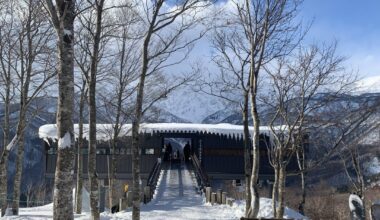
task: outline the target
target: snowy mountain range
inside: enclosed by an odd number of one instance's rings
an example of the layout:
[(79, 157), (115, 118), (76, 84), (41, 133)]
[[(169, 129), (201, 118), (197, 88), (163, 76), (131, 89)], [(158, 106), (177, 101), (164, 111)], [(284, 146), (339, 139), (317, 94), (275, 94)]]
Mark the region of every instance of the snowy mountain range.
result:
[[(159, 108), (164, 110), (168, 113), (176, 116), (189, 122), (196, 123), (221, 123), (242, 124), (240, 110), (239, 106), (234, 106), (216, 97), (200, 92), (195, 92), (188, 87), (184, 87), (174, 92), (168, 96), (166, 100), (161, 101), (158, 105)], [(373, 76), (362, 79), (355, 83), (352, 96), (358, 95), (364, 97), (365, 94), (380, 93), (380, 76)], [(267, 110), (263, 109), (261, 110), (264, 112)]]
[(359, 93), (380, 93), (380, 76), (371, 76), (373, 77), (369, 77), (359, 80), (356, 84), (356, 91)]
[(164, 100), (159, 103), (158, 107), (189, 122), (195, 123), (199, 123), (203, 121), (207, 117), (212, 114), (220, 110), (226, 109), (225, 104), (219, 99), (215, 97), (205, 94), (201, 92), (194, 92), (191, 88), (187, 87), (182, 88), (177, 90), (172, 93)]

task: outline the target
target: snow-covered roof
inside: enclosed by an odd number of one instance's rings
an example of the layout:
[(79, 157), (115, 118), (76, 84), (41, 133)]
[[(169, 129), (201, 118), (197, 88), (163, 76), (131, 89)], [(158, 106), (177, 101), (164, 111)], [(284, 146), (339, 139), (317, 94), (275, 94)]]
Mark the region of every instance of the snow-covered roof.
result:
[[(225, 135), (243, 136), (243, 125), (221, 124), (203, 124), (181, 123), (144, 123), (140, 125), (140, 133), (203, 133)], [(113, 124), (97, 124), (97, 140), (108, 140), (112, 137), (113, 131)], [(52, 139), (57, 139), (57, 128), (56, 124), (48, 124), (40, 127), (39, 130), (39, 137), (45, 139), (49, 138)], [(119, 135), (120, 137), (125, 136), (131, 136), (132, 132), (131, 133), (132, 124), (124, 124)], [(89, 128), (88, 124), (84, 124), (84, 137), (88, 139)], [(270, 131), (269, 127), (265, 127), (261, 126), (260, 129), (260, 133), (265, 133), (269, 135)], [(78, 134), (79, 128), (76, 123), (74, 126), (74, 132), (77, 138)], [(250, 127), (250, 131), (251, 133), (254, 127)]]

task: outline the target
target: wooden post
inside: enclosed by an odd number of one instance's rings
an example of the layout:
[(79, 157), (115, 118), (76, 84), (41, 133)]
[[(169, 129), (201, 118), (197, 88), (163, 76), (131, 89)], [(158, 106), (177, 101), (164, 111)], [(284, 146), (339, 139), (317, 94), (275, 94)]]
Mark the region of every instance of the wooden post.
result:
[(119, 201), (119, 211), (125, 210), (127, 208), (126, 204), (127, 206), (126, 201), (124, 198), (120, 198)]
[(269, 182), (268, 180), (268, 198), (272, 198), (272, 194), (274, 185), (273, 182)]
[(207, 203), (211, 202), (211, 198), (212, 188), (210, 187), (206, 187), (206, 201)]
[(222, 204), (222, 189), (218, 189), (216, 193), (217, 198), (217, 202), (218, 204)]
[(226, 192), (222, 192), (222, 204), (226, 204), (227, 194)]
[(150, 186), (145, 186), (144, 189), (144, 202), (145, 204), (149, 202), (150, 202), (151, 198), (150, 199), (151, 195), (150, 190)]
[[(100, 193), (99, 198), (100, 198), (99, 201), (99, 212), (104, 212), (105, 208), (105, 189), (104, 185), (102, 185), (98, 188), (100, 188), (99, 193), (100, 191), (99, 195)], [(112, 208), (111, 206), (110, 210)]]
[(233, 205), (233, 201), (235, 201), (231, 198), (227, 198), (227, 203), (230, 207), (231, 206)]
[(132, 191), (128, 191), (127, 194), (127, 207), (132, 207), (133, 194)]
[(375, 202), (374, 202), (371, 207), (370, 213), (371, 217), (372, 220), (380, 220), (380, 200)]
[(216, 196), (217, 197), (215, 192), (212, 192), (211, 197), (211, 203), (213, 206), (216, 202), (216, 198), (217, 200)]

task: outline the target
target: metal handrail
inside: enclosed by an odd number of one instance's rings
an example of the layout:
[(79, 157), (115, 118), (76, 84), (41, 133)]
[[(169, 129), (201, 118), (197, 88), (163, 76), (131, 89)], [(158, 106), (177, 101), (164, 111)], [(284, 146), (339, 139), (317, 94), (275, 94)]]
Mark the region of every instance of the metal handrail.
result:
[(147, 184), (147, 186), (150, 186), (153, 191), (155, 190), (159, 175), (159, 174), (161, 170), (161, 158), (159, 158), (156, 162), (148, 177)]
[(204, 192), (206, 187), (210, 186), (209, 179), (207, 174), (202, 168), (199, 160), (195, 154), (191, 155), (191, 159), (193, 163), (194, 170), (197, 177), (199, 188), (200, 186), (200, 190)]

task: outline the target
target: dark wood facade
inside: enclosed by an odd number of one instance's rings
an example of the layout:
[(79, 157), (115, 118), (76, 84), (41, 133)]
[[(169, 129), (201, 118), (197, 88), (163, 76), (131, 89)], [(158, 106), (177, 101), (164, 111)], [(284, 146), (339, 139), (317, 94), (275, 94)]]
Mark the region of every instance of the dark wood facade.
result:
[[(141, 174), (144, 179), (148, 176), (154, 165), (161, 154), (161, 138), (149, 134), (145, 134), (140, 138), (142, 147), (141, 152)], [(114, 153), (117, 161), (115, 175), (117, 179), (131, 179), (132, 168), (131, 159), (132, 159), (131, 152), (131, 137), (124, 137), (119, 139)], [(96, 166), (99, 179), (107, 179), (108, 165), (111, 159), (110, 150), (110, 143), (107, 141), (98, 141), (97, 146), (97, 161)], [(46, 156), (46, 169), (45, 176), (48, 178), (54, 178), (57, 155), (56, 154), (56, 143), (49, 139), (49, 143), (45, 142)], [(88, 159), (87, 148), (87, 142), (86, 140), (82, 152), (83, 170), (84, 178), (87, 178), (87, 163)]]
[[(142, 134), (140, 138), (141, 144), (141, 175), (142, 179), (146, 179), (151, 171), (158, 158), (161, 156), (165, 138), (187, 138), (191, 139), (191, 143), (192, 152), (197, 155), (203, 168), (211, 179), (243, 179), (244, 175), (244, 163), (243, 140), (241, 136), (235, 136), (205, 133), (201, 132), (192, 133), (180, 132), (159, 132), (153, 133)], [(117, 179), (131, 179), (131, 137), (123, 137), (118, 141), (118, 145), (115, 152), (117, 161), (116, 176)], [(101, 180), (107, 178), (107, 171), (110, 158), (109, 141), (98, 141), (97, 149), (97, 166), (98, 176)], [(260, 144), (261, 148), (260, 173), (264, 179), (267, 178), (271, 179), (273, 175), (273, 168), (269, 165), (266, 149), (269, 138), (262, 134)], [(46, 152), (46, 178), (54, 178), (56, 158), (56, 145), (53, 141), (49, 140), (49, 144), (45, 142)], [(87, 174), (87, 147), (85, 146), (83, 150), (83, 171), (85, 179)]]

